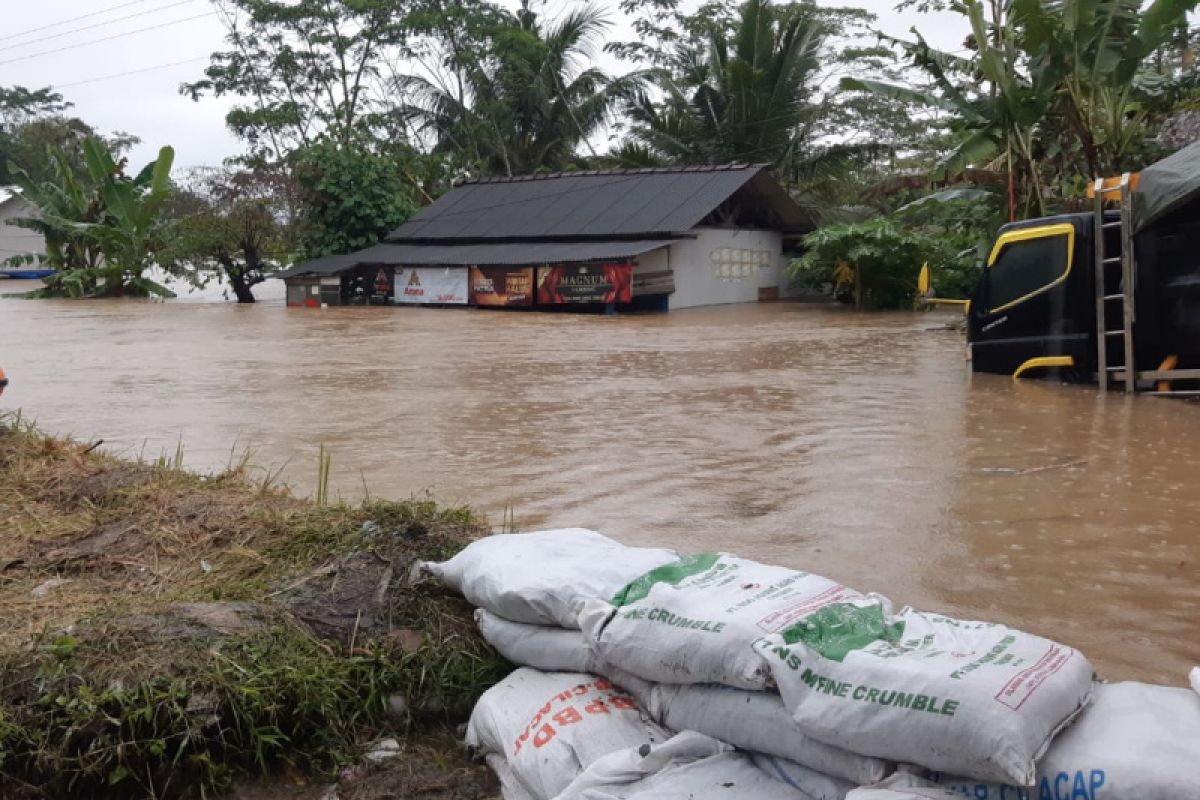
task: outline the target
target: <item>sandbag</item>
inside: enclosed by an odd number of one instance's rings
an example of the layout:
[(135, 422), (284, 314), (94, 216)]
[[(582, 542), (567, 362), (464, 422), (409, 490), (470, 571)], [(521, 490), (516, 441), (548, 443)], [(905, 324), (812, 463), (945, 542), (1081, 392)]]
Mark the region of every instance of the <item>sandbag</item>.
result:
[(654, 686), (647, 707), (653, 717), (672, 730), (693, 730), (731, 744), (740, 749), (781, 757), (828, 775), (845, 779), (857, 785), (878, 782), (892, 771), (892, 764), (883, 760), (859, 755), (825, 743), (806, 734), (792, 718), (779, 695), (773, 692), (755, 692), (714, 685), (659, 685)]
[(1072, 720), (1090, 697), (1094, 669), (1083, 655), (1067, 646), (996, 624), (966, 621), (906, 609), (895, 616), (875, 597), (830, 604), (798, 623), (760, 641), (757, 646), (772, 669), (784, 702), (801, 728), (828, 743), (856, 752), (984, 780), (1031, 786), (1036, 776), (1034, 765), (1057, 732)]
[(790, 760), (760, 753), (752, 753), (751, 757), (754, 764), (769, 776), (801, 792), (812, 800), (844, 800), (849, 792), (854, 789), (857, 784), (821, 773)]
[(695, 732), (683, 732), (661, 745), (621, 750), (597, 760), (558, 796), (557, 800), (815, 800), (817, 799), (768, 776), (745, 754), (734, 751), (727, 745)]
[[(882, 782), (874, 785), (857, 788), (847, 795), (846, 800), (972, 800), (970, 797), (906, 772), (898, 772)], [(1059, 800), (1057, 797), (1049, 800)], [(1070, 800), (1068, 797), (1061, 800)]]
[(431, 574), (474, 604), (510, 621), (578, 629), (577, 615), (583, 600), (609, 597), (634, 578), (658, 566), (675, 561), (679, 555), (672, 550), (628, 547), (593, 531), (582, 529), (562, 529), (530, 533), (493, 535), (473, 542), (446, 562), (418, 562), (414, 568), (414, 577)]
[(535, 800), (547, 800), (558, 794), (595, 760), (612, 752), (666, 741), (671, 735), (647, 716), (629, 695), (614, 687), (608, 679), (581, 673), (545, 673), (522, 667), (484, 693), (473, 710), (468, 724), (466, 743), (482, 755), (502, 755), (514, 777)]
[(653, 684), (617, 669), (600, 663), (592, 654), (580, 630), (519, 623), (503, 619), (483, 609), (476, 609), (475, 618), (482, 635), (503, 657), (517, 665), (531, 667), (542, 671), (585, 672), (606, 677), (633, 697), (643, 709), (648, 710)]
[(501, 797), (505, 800), (536, 800), (516, 777), (511, 767), (502, 755), (495, 753), (485, 755), (485, 763), (497, 777), (501, 788)]
[(505, 658), (515, 664), (545, 671), (582, 672), (596, 673), (596, 661), (579, 630), (543, 625), (533, 625), (510, 621), (481, 608), (475, 611), (475, 620), (482, 636), (490, 644)]
[(1035, 788), (1021, 788), (948, 776), (938, 773), (927, 773), (922, 776), (974, 800), (1177, 800), (1200, 797), (1200, 698), (1193, 690), (1128, 682), (1096, 685), (1093, 702), (1082, 712), (1076, 721), (1056, 738), (1038, 764), (1038, 780)]
[(699, 554), (653, 569), (615, 594), (610, 603), (589, 602), (580, 616), (580, 625), (601, 660), (647, 680), (668, 684), (715, 683), (753, 690), (765, 689), (770, 683), (770, 671), (752, 646), (757, 639), (789, 625), (829, 603), (862, 596), (827, 578), (780, 567), (770, 566), (724, 554)]

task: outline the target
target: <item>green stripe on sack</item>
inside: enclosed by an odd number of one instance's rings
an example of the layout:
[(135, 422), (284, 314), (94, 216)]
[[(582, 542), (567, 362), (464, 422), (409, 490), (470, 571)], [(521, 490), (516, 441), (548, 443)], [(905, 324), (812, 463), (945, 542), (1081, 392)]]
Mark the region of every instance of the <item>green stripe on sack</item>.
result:
[(862, 649), (876, 641), (883, 640), (895, 644), (903, 637), (905, 626), (903, 620), (888, 624), (879, 605), (859, 606), (847, 603), (836, 603), (820, 609), (803, 620), (781, 631), (784, 642), (789, 645), (802, 643), (825, 658), (840, 663), (849, 652)]
[(619, 607), (632, 604), (646, 597), (654, 585), (661, 584), (677, 585), (684, 579), (711, 569), (720, 557), (719, 554), (702, 553), (686, 557), (678, 561), (655, 568), (631, 582), (615, 594), (611, 600), (612, 605)]

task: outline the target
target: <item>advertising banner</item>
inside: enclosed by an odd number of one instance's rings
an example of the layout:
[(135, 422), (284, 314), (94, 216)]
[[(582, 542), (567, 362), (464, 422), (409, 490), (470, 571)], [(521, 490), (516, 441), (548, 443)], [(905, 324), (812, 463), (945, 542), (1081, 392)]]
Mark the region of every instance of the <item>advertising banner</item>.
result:
[(470, 270), (470, 287), (471, 301), (478, 306), (530, 306), (533, 302), (534, 280), (534, 271), (532, 267), (500, 267), (488, 266), (484, 267), (472, 266)]
[(632, 295), (632, 264), (578, 264), (540, 267), (538, 271), (538, 303), (547, 305), (560, 304), (601, 304), (630, 302)]
[(469, 300), (467, 267), (397, 267), (395, 271), (395, 299), (398, 304), (447, 304), (466, 305)]

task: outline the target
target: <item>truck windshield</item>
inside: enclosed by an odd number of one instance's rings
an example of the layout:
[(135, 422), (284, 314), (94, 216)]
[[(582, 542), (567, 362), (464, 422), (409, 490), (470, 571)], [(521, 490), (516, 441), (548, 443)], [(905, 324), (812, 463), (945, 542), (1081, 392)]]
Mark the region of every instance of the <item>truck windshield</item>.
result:
[(1064, 233), (1056, 233), (1051, 235), (1016, 239), (1002, 244), (987, 272), (988, 306), (993, 312), (1018, 303), (1062, 280), (1068, 271), (1069, 263), (1069, 236)]

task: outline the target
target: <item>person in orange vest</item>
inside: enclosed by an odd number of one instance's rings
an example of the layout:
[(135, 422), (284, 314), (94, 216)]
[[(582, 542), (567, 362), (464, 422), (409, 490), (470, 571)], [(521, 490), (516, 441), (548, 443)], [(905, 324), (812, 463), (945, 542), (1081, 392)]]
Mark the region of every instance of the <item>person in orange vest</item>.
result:
[(8, 380), (2, 368), (0, 368), (0, 395), (3, 395), (4, 390), (8, 384)]

